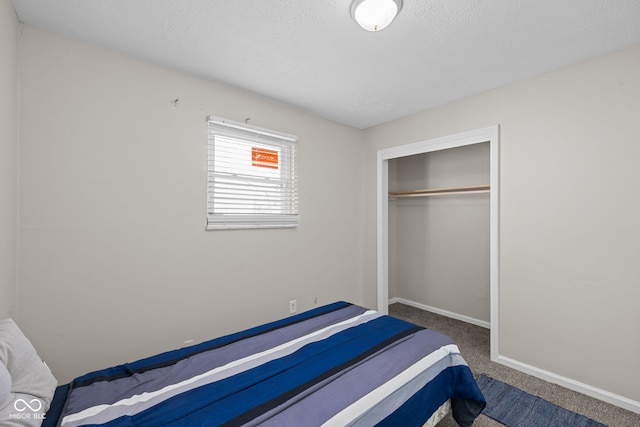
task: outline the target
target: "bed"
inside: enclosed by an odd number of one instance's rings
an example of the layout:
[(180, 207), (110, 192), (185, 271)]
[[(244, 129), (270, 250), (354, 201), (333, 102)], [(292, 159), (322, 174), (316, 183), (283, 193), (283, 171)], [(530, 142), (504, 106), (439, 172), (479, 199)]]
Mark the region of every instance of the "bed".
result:
[(167, 352), (134, 362), (90, 373), (58, 387), (42, 425), (46, 427), (73, 427), (85, 425), (116, 426), (367, 426), (414, 426), (433, 425), (450, 409), (455, 420), (462, 426), (469, 426), (485, 406), (485, 401), (470, 370), (456, 346), (449, 337), (404, 321), (346, 302), (336, 302), (294, 316), (188, 347)]

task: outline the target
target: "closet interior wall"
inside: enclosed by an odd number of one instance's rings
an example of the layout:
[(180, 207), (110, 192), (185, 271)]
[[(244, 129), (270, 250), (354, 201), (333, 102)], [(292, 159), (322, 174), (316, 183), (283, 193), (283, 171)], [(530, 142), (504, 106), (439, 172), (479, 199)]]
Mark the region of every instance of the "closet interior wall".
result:
[[(404, 300), (422, 306), (477, 320), (488, 324), (490, 320), (490, 201), (489, 192), (481, 193), (462, 193), (416, 197), (389, 197), (389, 298)], [(490, 147), (488, 142), (469, 145), (389, 160), (389, 193), (396, 192), (490, 184)]]

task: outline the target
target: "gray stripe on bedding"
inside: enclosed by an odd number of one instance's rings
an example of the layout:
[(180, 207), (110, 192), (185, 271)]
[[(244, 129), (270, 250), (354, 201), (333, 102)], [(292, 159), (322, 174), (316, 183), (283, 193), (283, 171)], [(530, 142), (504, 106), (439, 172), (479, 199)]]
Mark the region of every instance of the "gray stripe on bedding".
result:
[[(146, 392), (156, 391), (170, 384), (174, 384), (235, 360), (263, 351), (330, 325), (364, 313), (366, 309), (354, 305), (250, 338), (241, 340), (213, 350), (198, 354), (182, 360), (173, 365), (115, 380), (98, 382), (82, 387), (82, 393), (71, 392), (67, 405), (67, 413), (76, 413), (86, 408), (102, 404), (111, 404), (125, 397)], [(210, 356), (215, 351), (215, 360)]]
[[(270, 352), (255, 359), (248, 360), (241, 364), (227, 368), (223, 368), (219, 371), (187, 383), (178, 385), (177, 384), (202, 374), (213, 368), (203, 370), (201, 365), (207, 362), (199, 358), (198, 369), (190, 369), (191, 372), (199, 372), (180, 381), (170, 380), (161, 382), (169, 386), (177, 386), (145, 401), (136, 402), (135, 405), (119, 405), (107, 407), (90, 418), (89, 423), (104, 423), (125, 415), (133, 415), (189, 390), (227, 378), (244, 371), (290, 354), (310, 343), (322, 340), (334, 334), (344, 330), (375, 319), (382, 315), (373, 311), (363, 316), (365, 310), (358, 310), (349, 312), (352, 316), (342, 316), (334, 317), (332, 321), (324, 321), (316, 323), (316, 327), (308, 333), (311, 334), (320, 331), (324, 328), (328, 329), (309, 337), (302, 338), (309, 334), (302, 334), (301, 331), (309, 331), (307, 327), (295, 329), (295, 333), (284, 334), (290, 336), (291, 340), (279, 338), (279, 345), (285, 344), (294, 339), (303, 338), (299, 342), (275, 351)], [(74, 427), (88, 422), (85, 418), (74, 421), (63, 421), (64, 427)], [(146, 375), (156, 380), (157, 376), (152, 370), (138, 375), (137, 381), (147, 381)], [(260, 351), (252, 352), (242, 351), (243, 357), (252, 356)], [(261, 351), (268, 351), (278, 346), (271, 344)], [(239, 358), (223, 358), (230, 363)], [(342, 326), (336, 324), (350, 320), (354, 320)], [(266, 346), (248, 346), (255, 350)], [(127, 398), (138, 393), (128, 393), (123, 399)], [(227, 363), (215, 363), (221, 368)], [(162, 388), (158, 388), (147, 392), (153, 392)], [(190, 366), (185, 366), (185, 370), (189, 370)], [(358, 320), (356, 316), (362, 316)], [(225, 349), (221, 348), (214, 351)]]
[[(434, 351), (453, 342), (449, 337), (430, 330), (423, 330), (379, 352), (374, 357), (346, 372), (333, 377), (330, 384), (322, 384), (327, 387), (315, 387), (294, 400), (289, 401), (255, 421), (264, 422), (259, 426), (270, 427), (296, 427), (300, 426), (300, 420), (304, 420), (305, 425), (321, 425), (342, 410), (373, 390), (384, 384), (415, 363)], [(431, 378), (435, 378), (441, 366), (437, 365)], [(255, 426), (258, 422), (247, 425)]]

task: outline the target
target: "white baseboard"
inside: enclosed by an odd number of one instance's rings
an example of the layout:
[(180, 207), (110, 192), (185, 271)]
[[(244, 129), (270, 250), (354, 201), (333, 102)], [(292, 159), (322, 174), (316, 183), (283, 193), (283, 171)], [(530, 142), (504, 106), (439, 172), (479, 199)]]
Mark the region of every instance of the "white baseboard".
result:
[(504, 356), (499, 355), (497, 360), (493, 360), (496, 362), (549, 382), (553, 383), (603, 401), (622, 408), (640, 414), (640, 402), (606, 391), (554, 373), (527, 364)]
[[(510, 358), (498, 354), (498, 358), (493, 361), (541, 379), (561, 386), (636, 413), (640, 413), (640, 402), (580, 382)], [(486, 328), (490, 328), (490, 323), (466, 316), (400, 298), (389, 299), (389, 304), (396, 303), (400, 303), (459, 320)]]
[(445, 310), (400, 298), (389, 298), (389, 304), (396, 303), (400, 303), (441, 315), (466, 322), (472, 324), (489, 329), (490, 329), (490, 323), (488, 322), (477, 319), (467, 316)]

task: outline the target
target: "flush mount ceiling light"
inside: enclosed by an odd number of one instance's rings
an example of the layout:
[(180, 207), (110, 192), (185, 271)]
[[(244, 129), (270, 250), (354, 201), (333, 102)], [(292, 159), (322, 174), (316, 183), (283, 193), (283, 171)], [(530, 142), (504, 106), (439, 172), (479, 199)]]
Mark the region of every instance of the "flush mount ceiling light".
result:
[(352, 4), (351, 11), (352, 16), (357, 23), (365, 30), (374, 32), (379, 31), (387, 27), (394, 19), (402, 7), (402, 0), (354, 0)]

